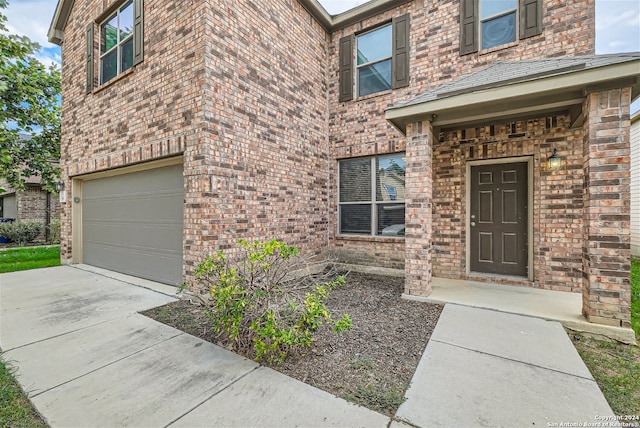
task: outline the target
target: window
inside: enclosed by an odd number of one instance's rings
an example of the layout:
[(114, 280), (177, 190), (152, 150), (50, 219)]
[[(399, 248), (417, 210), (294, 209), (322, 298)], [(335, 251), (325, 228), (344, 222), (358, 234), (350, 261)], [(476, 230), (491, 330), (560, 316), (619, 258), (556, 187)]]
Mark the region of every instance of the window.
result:
[(517, 9), (516, 0), (480, 0), (480, 27), (481, 43), (482, 49), (486, 49), (516, 41), (516, 11)]
[(121, 7), (112, 15), (100, 25), (100, 84), (103, 84), (116, 76), (132, 67), (133, 63), (133, 2), (130, 0)]
[(392, 38), (392, 28), (390, 24), (357, 37), (357, 76), (358, 96), (363, 96), (386, 90), (391, 89)]
[(480, 49), (486, 49), (510, 43), (520, 39), (528, 38), (542, 33), (542, 0), (461, 0), (460, 7), (460, 55), (476, 52)]
[(339, 234), (347, 234), (387, 236), (404, 236), (405, 222), (405, 168), (404, 153), (369, 158), (359, 158), (340, 161), (339, 166)]
[(390, 23), (358, 35), (350, 35), (339, 40), (339, 102), (353, 100), (354, 74), (357, 90), (357, 96), (360, 97), (386, 90), (409, 86), (409, 14), (391, 19)]
[[(107, 83), (115, 77), (142, 62), (143, 58), (143, 0), (127, 0), (108, 10), (98, 22), (99, 40), (97, 52), (98, 60), (98, 81), (100, 85)], [(95, 68), (94, 57), (94, 31), (95, 23), (91, 22), (88, 26), (86, 32), (86, 92), (90, 93), (94, 87), (94, 72)]]

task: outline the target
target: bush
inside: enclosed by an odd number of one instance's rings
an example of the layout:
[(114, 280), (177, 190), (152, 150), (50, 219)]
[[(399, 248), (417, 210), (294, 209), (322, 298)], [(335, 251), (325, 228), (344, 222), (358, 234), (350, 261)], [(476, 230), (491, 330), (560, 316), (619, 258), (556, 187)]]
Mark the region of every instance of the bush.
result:
[(15, 242), (20, 246), (24, 246), (29, 243), (33, 242), (43, 231), (43, 224), (36, 222), (17, 222), (13, 223), (0, 223), (0, 236), (3, 236)]
[(208, 257), (196, 268), (195, 273), (198, 283), (207, 287), (211, 299), (207, 305), (215, 332), (225, 334), (234, 345), (234, 350), (258, 361), (264, 358), (273, 363), (282, 361), (293, 351), (310, 346), (313, 341), (313, 333), (324, 323), (330, 324), (337, 333), (352, 328), (350, 319), (347, 314), (334, 322), (326, 306), (326, 299), (333, 289), (344, 284), (344, 276), (319, 283), (305, 279), (292, 280), (287, 278), (289, 273), (298, 269), (303, 265), (297, 249), (277, 240), (262, 242), (241, 240), (238, 244), (242, 253), (237, 262), (230, 262), (222, 251)]
[(59, 244), (60, 242), (61, 225), (60, 220), (61, 219), (57, 218), (52, 220), (48, 226), (49, 232), (48, 244)]

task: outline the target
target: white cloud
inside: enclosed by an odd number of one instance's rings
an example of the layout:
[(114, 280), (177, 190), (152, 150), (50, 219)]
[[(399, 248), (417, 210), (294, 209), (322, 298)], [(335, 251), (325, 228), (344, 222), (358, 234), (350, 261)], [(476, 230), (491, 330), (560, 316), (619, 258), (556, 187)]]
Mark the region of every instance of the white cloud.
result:
[(7, 27), (10, 33), (17, 34), (29, 37), (33, 41), (38, 43), (43, 47), (49, 47), (54, 45), (48, 42), (47, 35), (50, 23), (56, 8), (57, 0), (10, 0), (8, 8), (1, 12), (7, 16)]
[(596, 53), (601, 54), (623, 52), (640, 51), (640, 2), (636, 0), (596, 0)]

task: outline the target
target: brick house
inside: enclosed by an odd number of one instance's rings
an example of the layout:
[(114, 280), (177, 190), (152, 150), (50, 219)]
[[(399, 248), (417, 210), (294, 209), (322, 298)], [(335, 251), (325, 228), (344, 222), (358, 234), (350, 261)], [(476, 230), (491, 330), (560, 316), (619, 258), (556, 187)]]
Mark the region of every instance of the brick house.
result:
[(45, 228), (43, 232), (36, 240), (36, 242), (49, 242), (49, 227), (54, 221), (60, 217), (60, 208), (59, 198), (54, 194), (42, 188), (41, 182), (39, 177), (30, 177), (25, 180), (25, 190), (17, 191), (4, 184), (0, 183), (0, 187), (6, 191), (0, 195), (0, 219), (12, 219), (17, 221), (32, 222), (37, 222), (43, 224)]
[(595, 0), (442, 0), (374, 0), (337, 16), (329, 16), (315, 0), (250, 0), (164, 2), (157, 0), (59, 0), (48, 38), (63, 47), (63, 111), (62, 166), (68, 197), (62, 213), (62, 258), (71, 263), (86, 263), (172, 284), (180, 284), (208, 252), (233, 247), (238, 238), (282, 238), (310, 253), (333, 253), (346, 263), (404, 269), (406, 295), (429, 296), (433, 276), (495, 282), (583, 293), (583, 313), (590, 321), (629, 329), (630, 284), (629, 279), (629, 104), (639, 94), (640, 55), (595, 56)]

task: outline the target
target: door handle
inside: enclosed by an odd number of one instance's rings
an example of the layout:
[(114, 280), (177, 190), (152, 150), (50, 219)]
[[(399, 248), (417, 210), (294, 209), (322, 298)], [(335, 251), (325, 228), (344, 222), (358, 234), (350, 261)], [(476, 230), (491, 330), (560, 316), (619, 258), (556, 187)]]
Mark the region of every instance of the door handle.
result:
[(475, 222), (471, 222), (470, 224), (472, 227), (476, 225), (476, 223)]

